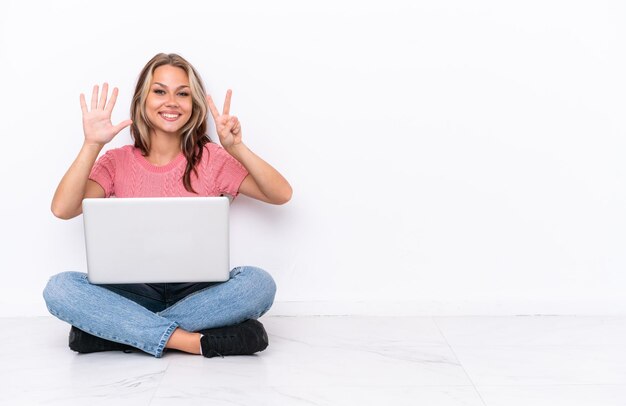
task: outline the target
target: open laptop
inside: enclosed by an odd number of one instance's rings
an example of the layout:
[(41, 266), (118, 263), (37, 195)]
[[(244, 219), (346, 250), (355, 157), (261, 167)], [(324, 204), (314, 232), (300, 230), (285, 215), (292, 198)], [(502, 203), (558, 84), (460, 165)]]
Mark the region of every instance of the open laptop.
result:
[(202, 197), (174, 198), (100, 198), (83, 200), (84, 228), (89, 282), (97, 284), (142, 283), (210, 282), (226, 281), (229, 277), (229, 224), (228, 217), (229, 201), (227, 197)]

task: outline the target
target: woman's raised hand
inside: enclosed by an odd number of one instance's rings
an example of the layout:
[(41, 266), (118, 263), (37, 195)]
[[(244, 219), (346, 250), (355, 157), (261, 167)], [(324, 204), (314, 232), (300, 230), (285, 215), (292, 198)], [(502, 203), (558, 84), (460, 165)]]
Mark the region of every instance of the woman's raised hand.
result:
[(237, 145), (242, 142), (242, 136), (241, 125), (237, 117), (230, 115), (230, 105), (232, 94), (232, 90), (228, 89), (224, 104), (223, 112), (220, 114), (219, 110), (216, 107), (210, 95), (206, 95), (206, 99), (211, 113), (216, 125), (216, 130), (220, 140), (221, 145), (226, 149)]
[(118, 89), (114, 88), (110, 99), (107, 104), (108, 88), (108, 84), (104, 83), (102, 87), (102, 92), (99, 97), (99, 86), (95, 85), (92, 92), (91, 105), (90, 111), (88, 110), (84, 94), (80, 93), (80, 100), (83, 118), (83, 126), (86, 143), (103, 145), (109, 142), (124, 128), (132, 124), (132, 120), (126, 120), (114, 126), (111, 121), (111, 114), (117, 98), (118, 93)]

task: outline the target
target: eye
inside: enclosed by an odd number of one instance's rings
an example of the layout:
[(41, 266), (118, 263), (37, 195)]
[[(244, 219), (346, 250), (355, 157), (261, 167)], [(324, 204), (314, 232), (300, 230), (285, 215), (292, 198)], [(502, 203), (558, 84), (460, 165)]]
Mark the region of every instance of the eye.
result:
[(187, 92), (179, 92), (178, 95), (184, 97), (190, 96), (189, 95), (189, 93)]
[(165, 93), (165, 91), (160, 89), (156, 89), (155, 88), (154, 93), (160, 95), (164, 95)]

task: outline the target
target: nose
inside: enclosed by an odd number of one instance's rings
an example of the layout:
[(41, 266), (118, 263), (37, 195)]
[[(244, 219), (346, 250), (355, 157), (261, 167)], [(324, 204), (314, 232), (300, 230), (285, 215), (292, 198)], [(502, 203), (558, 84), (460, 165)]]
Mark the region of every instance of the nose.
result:
[(171, 107), (178, 107), (178, 102), (176, 101), (176, 97), (174, 94), (170, 94), (170, 95), (166, 101), (166, 106)]

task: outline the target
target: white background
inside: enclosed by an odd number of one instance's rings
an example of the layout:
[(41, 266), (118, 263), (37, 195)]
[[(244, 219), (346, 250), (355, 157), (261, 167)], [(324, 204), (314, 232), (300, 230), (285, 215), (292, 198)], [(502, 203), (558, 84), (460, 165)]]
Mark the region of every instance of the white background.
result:
[[(66, 270), (85, 271), (81, 217), (66, 222), (53, 217), (49, 209), (52, 193), (81, 146), (82, 134), (79, 94), (104, 81), (121, 88), (113, 123), (126, 119), (136, 78), (144, 64), (157, 52), (178, 52), (196, 66), (213, 98), (222, 101), (227, 88), (233, 88), (232, 112), (242, 121), (245, 143), (286, 175), (295, 190), (292, 201), (284, 206), (270, 206), (242, 197), (232, 207), (232, 264), (253, 264), (271, 271), (279, 286), (274, 314), (570, 314), (623, 313), (626, 305), (626, 192), (625, 135), (626, 87), (626, 7), (622, 1), (461, 1), (261, 1), (212, 2), (102, 1), (4, 1), (0, 19), (0, 127), (1, 143), (0, 316), (47, 314), (41, 293), (50, 275)], [(126, 130), (107, 147), (117, 147), (131, 142)]]

